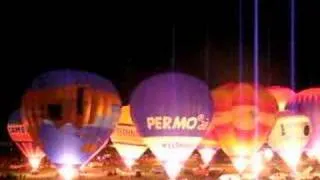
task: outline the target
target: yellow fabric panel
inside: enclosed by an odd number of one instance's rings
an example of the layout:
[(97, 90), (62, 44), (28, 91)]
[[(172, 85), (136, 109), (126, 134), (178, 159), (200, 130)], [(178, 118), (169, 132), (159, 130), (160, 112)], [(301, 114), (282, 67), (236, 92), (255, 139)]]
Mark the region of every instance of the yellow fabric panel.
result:
[(121, 114), (120, 116), (119, 123), (124, 124), (132, 125), (134, 124), (132, 120), (131, 115), (130, 107), (129, 105), (127, 106), (123, 106), (121, 109)]

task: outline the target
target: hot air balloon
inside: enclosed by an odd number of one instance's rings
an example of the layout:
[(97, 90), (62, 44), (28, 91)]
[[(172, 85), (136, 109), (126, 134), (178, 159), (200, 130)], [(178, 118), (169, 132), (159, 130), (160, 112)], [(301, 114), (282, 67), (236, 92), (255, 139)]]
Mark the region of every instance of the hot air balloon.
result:
[(306, 149), (308, 153), (308, 155), (314, 156), (316, 158), (320, 161), (320, 87), (314, 87), (316, 88), (311, 88), (304, 90), (300, 92), (293, 98), (289, 101), (287, 106), (286, 109), (297, 113), (301, 113), (305, 115), (310, 119), (312, 128), (312, 132), (310, 136), (310, 138), (307, 145), (306, 144)]
[(292, 89), (286, 87), (278, 86), (270, 86), (272, 87), (267, 88), (270, 93), (276, 98), (278, 106), (278, 108), (280, 112), (285, 110), (286, 105), (290, 99), (294, 97), (295, 93)]
[(20, 115), (20, 110), (17, 110), (10, 115), (8, 123), (7, 128), (9, 135), (23, 154), (26, 156), (32, 169), (32, 171), (37, 171), (39, 167), (40, 163), (42, 159), (45, 155), (41, 148), (41, 145), (36, 143), (32, 138), (28, 132), (27, 128), (25, 123), (24, 125)]
[(124, 161), (127, 167), (131, 168), (135, 161), (145, 152), (148, 147), (143, 143), (143, 139), (142, 138), (138, 132), (135, 124), (133, 123), (130, 112), (130, 106), (123, 106), (121, 109), (121, 115), (118, 123), (116, 126), (114, 131), (111, 136), (111, 140), (113, 145)]
[(212, 91), (212, 97), (214, 101), (214, 110), (213, 121), (217, 138), (218, 144), (222, 149), (230, 158), (239, 173), (242, 173), (249, 163), (253, 156), (267, 140), (267, 138), (275, 122), (275, 116), (277, 112), (277, 104), (275, 99), (268, 91), (261, 87), (256, 88), (252, 85), (247, 83), (241, 83), (237, 84), (233, 83), (229, 83), (219, 87)]
[(130, 101), (132, 117), (137, 126), (139, 132), (150, 149), (160, 161), (164, 167), (170, 179), (174, 179), (178, 174), (182, 166), (200, 142), (210, 123), (212, 114), (212, 102), (210, 97), (210, 93), (207, 84), (189, 75), (178, 73), (163, 73), (149, 78), (140, 83), (134, 91)]
[(214, 132), (214, 126), (212, 125), (211, 124), (208, 128), (207, 133), (205, 133), (205, 134), (197, 149), (200, 154), (205, 167), (208, 167), (213, 157), (217, 151), (218, 149), (218, 147), (215, 133)]
[(280, 112), (277, 118), (276, 124), (272, 130), (271, 134), (270, 134), (268, 142), (271, 147), (280, 155), (293, 171), (296, 172), (296, 167), (301, 157), (302, 151), (303, 153), (304, 148), (308, 141), (311, 133), (311, 125), (308, 117), (302, 114), (298, 114), (293, 112), (285, 111)]
[(111, 82), (95, 74), (91, 73), (73, 70), (58, 70), (45, 73), (41, 75), (34, 80), (30, 89), (28, 89), (23, 98), (23, 118), (29, 126), (29, 130), (34, 137), (38, 137), (44, 147), (44, 150), (50, 160), (58, 167), (69, 169), (77, 167), (82, 167), (103, 148), (111, 134), (116, 123), (120, 115), (121, 102), (118, 93)]

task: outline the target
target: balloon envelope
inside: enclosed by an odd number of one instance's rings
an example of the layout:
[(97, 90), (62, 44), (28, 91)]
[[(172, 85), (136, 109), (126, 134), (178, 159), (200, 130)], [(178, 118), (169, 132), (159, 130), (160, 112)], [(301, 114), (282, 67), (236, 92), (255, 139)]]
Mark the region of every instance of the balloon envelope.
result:
[(211, 120), (212, 108), (212, 103), (207, 85), (203, 82), (191, 76), (179, 73), (164, 73), (152, 77), (140, 83), (131, 96), (131, 113), (134, 120), (140, 133), (144, 137), (144, 142), (148, 145), (150, 149), (163, 164), (170, 178), (177, 176), (183, 164), (200, 142)]
[(31, 87), (26, 93), (23, 98), (23, 113), (32, 133), (35, 137), (39, 137), (44, 146), (44, 150), (49, 158), (54, 164), (59, 165), (67, 164), (80, 166), (88, 162), (102, 147), (107, 141), (119, 117), (121, 104), (120, 99), (116, 91), (111, 82), (94, 74), (85, 72), (69, 70), (58, 70), (45, 73), (34, 80)]
[(214, 112), (213, 121), (215, 128), (215, 132), (217, 135), (217, 140), (219, 145), (222, 149), (231, 159), (238, 171), (241, 172), (246, 168), (252, 156), (256, 153), (266, 140), (275, 122), (275, 115), (277, 111), (277, 105), (276, 101), (272, 95), (262, 87), (255, 89), (253, 85), (246, 83), (240, 83), (238, 84), (232, 83), (223, 85), (212, 91), (212, 97), (215, 103), (214, 106)]
[(10, 115), (8, 123), (7, 128), (9, 135), (23, 154), (28, 158), (29, 162), (33, 169), (38, 169), (41, 160), (45, 155), (41, 148), (40, 144), (36, 143), (32, 138), (27, 129), (27, 127), (25, 123), (24, 125), (20, 114), (20, 110), (17, 110)]
[(304, 90), (300, 92), (291, 100), (289, 102), (286, 108), (291, 111), (298, 113), (301, 113), (309, 117), (310, 121), (311, 121), (312, 131), (309, 142), (308, 143), (306, 149), (314, 154), (319, 161), (320, 161), (320, 87), (316, 87), (318, 88), (311, 88)]
[(289, 100), (295, 96), (295, 92), (291, 89), (286, 87), (278, 86), (272, 86), (268, 88), (267, 88), (270, 93), (274, 96), (277, 101), (279, 111), (284, 111), (287, 103), (288, 103)]
[(130, 106), (123, 106), (121, 109), (121, 115), (113, 133), (112, 132), (111, 138), (113, 145), (116, 149), (124, 161), (127, 167), (130, 168), (137, 159), (145, 152), (148, 147), (143, 143), (143, 139), (142, 138), (138, 132), (135, 124), (133, 123), (130, 112)]
[(293, 112), (284, 111), (278, 115), (276, 123), (269, 137), (269, 144), (284, 160), (288, 164), (292, 170), (296, 171), (296, 168), (301, 157), (301, 155), (309, 139), (311, 132), (311, 123), (308, 117), (302, 114), (293, 113)]

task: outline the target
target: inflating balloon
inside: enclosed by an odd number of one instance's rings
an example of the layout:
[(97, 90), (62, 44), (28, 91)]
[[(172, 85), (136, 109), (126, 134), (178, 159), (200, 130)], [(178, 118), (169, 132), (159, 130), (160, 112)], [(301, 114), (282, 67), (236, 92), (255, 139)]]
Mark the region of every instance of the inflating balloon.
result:
[(26, 93), (23, 98), (23, 111), (24, 119), (29, 125), (29, 130), (35, 138), (37, 136), (44, 146), (44, 150), (51, 162), (58, 166), (72, 167), (77, 166), (77, 167), (85, 165), (107, 142), (120, 115), (121, 102), (116, 90), (111, 82), (97, 75), (91, 73), (71, 70), (58, 70), (43, 74), (34, 80), (31, 87)]
[(310, 136), (310, 139), (306, 147), (307, 152), (308, 150), (308, 155), (314, 156), (316, 158), (320, 161), (320, 87), (316, 87), (318, 88), (310, 88), (302, 91), (297, 94), (294, 98), (290, 100), (286, 108), (291, 111), (298, 113), (301, 113), (305, 115), (310, 119), (312, 128), (312, 132)]
[(22, 153), (26, 156), (33, 171), (34, 171), (38, 170), (40, 163), (42, 159), (45, 155), (42, 149), (41, 150), (41, 145), (35, 142), (29, 134), (27, 129), (28, 129), (26, 124), (24, 124), (21, 118), (20, 114), (20, 110), (16, 110), (16, 111), (12, 113), (9, 119), (7, 127), (8, 132), (11, 138), (15, 143)]
[(268, 91), (276, 98), (278, 106), (278, 108), (280, 112), (285, 110), (286, 104), (287, 104), (289, 100), (295, 96), (295, 92), (291, 89), (286, 87), (278, 86), (272, 86), (268, 88)]
[(139, 132), (142, 136), (145, 142), (158, 159), (162, 162), (169, 177), (173, 179), (177, 176), (182, 166), (200, 142), (210, 123), (212, 112), (212, 102), (210, 96), (210, 92), (206, 83), (191, 76), (179, 73), (164, 73), (152, 77), (140, 83), (133, 93), (130, 101), (132, 117), (137, 126)]
[(269, 145), (278, 153), (294, 172), (296, 172), (296, 168), (300, 159), (304, 149), (308, 141), (311, 134), (311, 123), (308, 117), (302, 114), (293, 113), (293, 112), (284, 111), (284, 112), (279, 113), (276, 124), (273, 129), (269, 137)]
[(113, 145), (124, 161), (127, 167), (131, 168), (135, 161), (145, 152), (148, 147), (143, 143), (143, 139), (142, 138), (138, 132), (135, 124), (133, 123), (130, 112), (130, 106), (123, 106), (121, 109), (121, 115), (118, 123), (116, 126), (114, 131), (111, 136), (111, 140), (113, 144)]
[(277, 112), (277, 104), (275, 99), (268, 91), (261, 87), (255, 89), (252, 84), (242, 83), (236, 84), (230, 83), (221, 86), (212, 91), (212, 97), (214, 101), (214, 112), (213, 121), (217, 138), (218, 144), (222, 149), (230, 158), (239, 173), (242, 173), (249, 163), (254, 154), (257, 152), (266, 141), (271, 130), (275, 123), (275, 116)]

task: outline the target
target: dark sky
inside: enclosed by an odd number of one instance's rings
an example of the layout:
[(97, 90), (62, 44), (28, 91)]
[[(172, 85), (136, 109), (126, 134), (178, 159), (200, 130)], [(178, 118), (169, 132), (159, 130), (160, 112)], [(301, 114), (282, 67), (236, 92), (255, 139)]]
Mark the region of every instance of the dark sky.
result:
[[(20, 100), (24, 91), (35, 77), (44, 72), (59, 68), (73, 68), (95, 72), (113, 81), (119, 90), (125, 104), (133, 88), (143, 79), (158, 72), (169, 71), (173, 70), (188, 73), (206, 81), (213, 88), (222, 83), (238, 80), (239, 68), (239, 1), (225, 1), (208, 4), (181, 4), (169, 10), (159, 5), (141, 7), (145, 4), (114, 7), (110, 6), (98, 10), (92, 9), (88, 10), (81, 8), (50, 9), (17, 11), (11, 11), (5, 15), (6, 20), (2, 27), (3, 33), (1, 66), (2, 88), (2, 102), (0, 128), (4, 130), (0, 134), (0, 140), (7, 140), (6, 125), (7, 119), (10, 113), (20, 106)], [(259, 34), (260, 82), (264, 85), (281, 84), (289, 87), (290, 77), (290, 1), (280, 0), (260, 0)], [(319, 25), (320, 13), (317, 0), (300, 1), (296, 0), (296, 89), (300, 90), (312, 86), (320, 86), (320, 79), (319, 66), (315, 65), (319, 59), (320, 30)], [(253, 62), (252, 58), (253, 50), (253, 1), (243, 0), (243, 28), (244, 62), (243, 66), (244, 80), (249, 81), (253, 79)], [(173, 41), (173, 26), (175, 31), (175, 64), (172, 63)]]

